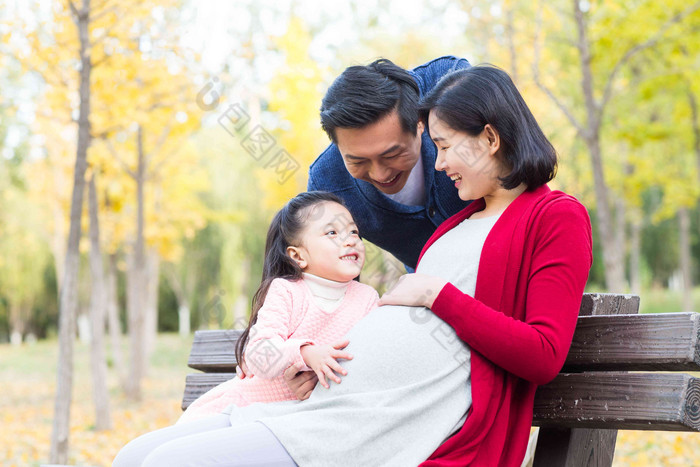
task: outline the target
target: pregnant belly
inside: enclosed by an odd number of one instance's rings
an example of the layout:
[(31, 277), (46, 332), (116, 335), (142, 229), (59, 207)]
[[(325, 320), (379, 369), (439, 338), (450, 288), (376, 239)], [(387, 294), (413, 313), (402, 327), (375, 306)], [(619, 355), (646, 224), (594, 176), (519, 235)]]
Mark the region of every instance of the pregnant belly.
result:
[(458, 339), (453, 329), (428, 309), (423, 307), (383, 306), (373, 311), (353, 327), (346, 336), (350, 343), (346, 350), (354, 356), (353, 360), (341, 360), (340, 364), (349, 372), (345, 377), (341, 376), (341, 385), (331, 382), (328, 390), (318, 385), (311, 398), (332, 397), (347, 393), (375, 392), (425, 383), (427, 379), (435, 380), (454, 372), (467, 364), (469, 357), (468, 347)]
[(341, 364), (348, 372), (339, 385), (330, 381), (328, 390), (318, 384), (307, 401), (288, 401), (231, 408), (231, 423), (237, 425), (259, 420), (271, 430), (299, 465), (321, 466), (342, 465), (388, 465), (395, 466), (416, 465), (426, 458), (448, 437), (461, 426), (471, 403), (469, 352), (450, 327), (427, 309), (385, 305), (373, 311), (351, 329), (346, 336), (350, 342), (347, 350), (355, 357), (351, 360), (341, 360)]

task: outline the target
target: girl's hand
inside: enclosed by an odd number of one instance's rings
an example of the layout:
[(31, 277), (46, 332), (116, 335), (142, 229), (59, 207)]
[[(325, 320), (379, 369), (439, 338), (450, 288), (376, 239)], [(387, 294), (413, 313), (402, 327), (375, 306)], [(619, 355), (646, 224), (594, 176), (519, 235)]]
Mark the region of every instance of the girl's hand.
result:
[(350, 343), (346, 340), (330, 345), (305, 345), (301, 347), (300, 352), (307, 366), (313, 369), (321, 384), (327, 389), (330, 388), (325, 378), (326, 376), (340, 385), (341, 379), (333, 372), (335, 371), (343, 375), (347, 375), (347, 371), (340, 366), (336, 359), (342, 358), (348, 360), (354, 357), (350, 354), (340, 350), (344, 348)]
[(379, 299), (379, 306), (386, 305), (421, 306), (431, 308), (435, 300), (444, 286), (449, 282), (438, 277), (417, 273), (402, 275), (396, 284)]

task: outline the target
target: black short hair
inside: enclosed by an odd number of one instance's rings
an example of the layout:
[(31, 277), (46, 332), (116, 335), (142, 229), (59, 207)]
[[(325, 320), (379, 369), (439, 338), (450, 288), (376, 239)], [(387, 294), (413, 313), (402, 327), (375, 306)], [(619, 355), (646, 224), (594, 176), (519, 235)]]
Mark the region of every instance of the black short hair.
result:
[(396, 109), (404, 132), (416, 133), (419, 117), (418, 112), (419, 94), (418, 85), (410, 73), (387, 59), (381, 58), (365, 66), (353, 66), (348, 68), (332, 83), (322, 101), (321, 111), (321, 125), (332, 141), (337, 144), (336, 128), (361, 128), (379, 121)]
[(480, 65), (449, 73), (442, 78), (435, 87), (422, 101), (420, 107), (420, 115), (427, 127), (429, 111), (434, 111), (436, 116), (454, 130), (476, 136), (482, 132), (486, 124), (490, 124), (499, 134), (501, 143), (500, 153), (504, 162), (511, 170), (510, 174), (500, 178), (503, 188), (512, 189), (524, 183), (532, 190), (552, 180), (556, 174), (557, 160), (556, 151), (541, 129), (509, 75), (504, 71), (491, 65)]

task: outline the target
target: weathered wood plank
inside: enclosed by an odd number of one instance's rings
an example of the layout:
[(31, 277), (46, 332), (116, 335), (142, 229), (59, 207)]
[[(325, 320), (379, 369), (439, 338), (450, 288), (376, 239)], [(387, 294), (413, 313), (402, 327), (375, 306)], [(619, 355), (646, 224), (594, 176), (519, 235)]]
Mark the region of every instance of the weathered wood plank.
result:
[[(656, 430), (691, 431), (700, 431), (700, 379), (687, 375), (669, 374), (585, 373), (579, 374), (561, 375), (551, 383), (539, 388), (535, 401), (534, 426), (544, 426)], [(236, 375), (223, 373), (205, 374), (188, 374), (182, 406), (183, 410), (195, 399), (214, 386)]]
[(536, 447), (536, 457), (533, 463), (533, 467), (551, 467), (555, 466), (566, 467), (608, 467), (612, 465), (617, 434), (617, 430), (583, 429), (575, 429), (548, 427), (549, 436), (539, 437)]
[[(189, 367), (207, 372), (229, 372), (234, 371), (237, 364), (235, 357), (235, 345), (240, 334), (241, 330), (204, 330), (195, 332), (194, 340), (188, 362)], [(628, 295), (606, 294), (585, 294), (582, 300), (580, 315), (585, 316), (592, 314), (636, 313), (639, 305), (639, 297)]]
[[(700, 371), (700, 313), (669, 313), (665, 314), (585, 316), (579, 318), (572, 345), (562, 372), (599, 371)], [(236, 361), (234, 351), (239, 331), (196, 331), (189, 363), (190, 367), (210, 372), (235, 372)]]
[(192, 348), (187, 365), (192, 368), (211, 373), (220, 372), (235, 372), (235, 368), (237, 364), (235, 353), (235, 346), (242, 331), (238, 330), (204, 330), (195, 332)]
[(553, 382), (538, 388), (535, 400), (533, 425), (543, 426), (679, 431), (700, 431), (700, 379), (684, 374), (640, 373), (596, 373), (560, 374)]
[(639, 309), (640, 298), (636, 295), (588, 293), (583, 295), (579, 316), (604, 315), (637, 314)]
[[(617, 430), (611, 429), (565, 428), (542, 427), (539, 433), (537, 449), (535, 453), (534, 466), (539, 467), (565, 466), (570, 467), (608, 467), (612, 465), (612, 454), (616, 445)], [(578, 316), (634, 314), (638, 313), (640, 300), (638, 296), (611, 294), (584, 294)]]
[(587, 316), (579, 318), (571, 347), (562, 372), (593, 371), (611, 370), (616, 371), (700, 371), (700, 313), (669, 313), (667, 314)]
[[(700, 431), (700, 379), (688, 375), (666, 374), (614, 374), (587, 373), (562, 375), (549, 384), (539, 388), (535, 401), (534, 426), (545, 426), (687, 431)], [(216, 385), (235, 377), (234, 373), (188, 374), (182, 406), (183, 410), (195, 399)]]
[(182, 402), (181, 407), (183, 411), (196, 399), (213, 387), (230, 379), (237, 376), (235, 373), (213, 373), (209, 374), (203, 373), (198, 373), (196, 374), (190, 374), (186, 376), (186, 385)]

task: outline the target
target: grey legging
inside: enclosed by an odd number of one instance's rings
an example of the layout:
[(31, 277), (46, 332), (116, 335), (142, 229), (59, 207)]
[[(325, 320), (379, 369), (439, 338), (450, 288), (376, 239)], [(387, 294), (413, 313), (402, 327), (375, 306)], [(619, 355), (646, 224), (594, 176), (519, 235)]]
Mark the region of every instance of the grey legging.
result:
[(288, 467), (296, 465), (285, 449), (270, 430), (261, 423), (257, 422), (238, 427), (231, 427), (229, 415), (220, 414), (198, 420), (175, 425), (151, 432), (132, 440), (119, 452), (113, 462), (113, 467), (134, 467), (237, 466), (267, 466)]

